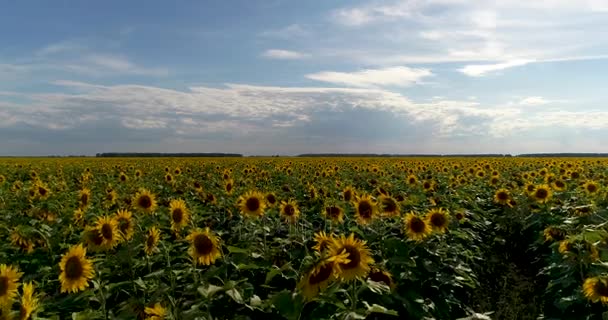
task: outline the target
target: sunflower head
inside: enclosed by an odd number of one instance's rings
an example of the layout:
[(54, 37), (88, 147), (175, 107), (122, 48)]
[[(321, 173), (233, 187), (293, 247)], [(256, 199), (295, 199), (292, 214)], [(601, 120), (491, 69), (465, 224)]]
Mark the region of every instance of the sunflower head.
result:
[(116, 222), (118, 230), (120, 234), (123, 239), (128, 241), (133, 237), (134, 231), (134, 224), (131, 211), (126, 210), (118, 210), (113, 218)]
[(234, 189), (234, 183), (233, 179), (226, 179), (224, 183), (224, 189), (228, 195), (232, 194), (232, 193)]
[(449, 214), (446, 209), (440, 208), (433, 208), (428, 211), (426, 215), (427, 222), (431, 227), (434, 230), (441, 233), (445, 232), (449, 223)]
[(320, 253), (324, 252), (327, 248), (328, 249), (333, 242), (335, 235), (333, 234), (327, 235), (324, 231), (320, 231), (314, 234), (314, 240), (317, 244), (312, 248), (315, 250)]
[(363, 225), (368, 224), (376, 217), (377, 207), (375, 202), (370, 195), (365, 194), (356, 197), (354, 201), (355, 211), (355, 216), (358, 223)]
[(34, 243), (31, 239), (30, 236), (29, 238), (25, 232), (23, 232), (20, 228), (16, 228), (11, 231), (10, 237), (11, 243), (14, 247), (15, 246), (28, 253), (30, 253), (34, 251)]
[(133, 199), (132, 203), (135, 207), (137, 209), (143, 212), (152, 213), (156, 209), (157, 205), (155, 197), (151, 192), (144, 188), (141, 188), (136, 194)]
[(592, 195), (596, 195), (600, 189), (598, 184), (594, 181), (590, 180), (587, 180), (583, 185), (583, 189), (587, 194)]
[(340, 265), (349, 263), (350, 262), (347, 257), (348, 253), (342, 253), (342, 254), (323, 259), (315, 264), (312, 269), (305, 274), (299, 283), (298, 286), (306, 300), (312, 300), (333, 281), (340, 276), (341, 272)]
[(160, 241), (160, 230), (155, 226), (150, 228), (147, 234), (146, 239), (144, 245), (144, 252), (149, 256), (153, 254), (157, 249), (158, 242)]
[(391, 273), (387, 271), (380, 269), (376, 267), (372, 267), (368, 275), (368, 279), (377, 282), (383, 283), (389, 287), (389, 288), (394, 289), (395, 285)]
[(299, 217), (300, 215), (300, 211), (295, 200), (291, 199), (288, 201), (282, 201), (280, 207), (280, 215), (287, 221), (291, 223), (295, 223)]
[(509, 201), (511, 197), (509, 190), (503, 188), (498, 190), (497, 190), (494, 195), (494, 202), (501, 205), (509, 205)]
[(118, 224), (116, 220), (112, 217), (108, 216), (103, 216), (98, 218), (95, 224), (95, 228), (101, 237), (102, 241), (100, 245), (101, 249), (106, 250), (110, 250), (120, 243), (123, 239), (121, 235), (118, 230)]
[(381, 195), (379, 198), (379, 206), (383, 216), (390, 217), (399, 216), (400, 212), (400, 206), (397, 200), (390, 196), (386, 195)]
[(558, 227), (551, 226), (544, 229), (543, 233), (545, 241), (550, 242), (557, 241), (561, 241), (565, 239), (566, 237), (566, 231)]
[(210, 265), (214, 263), (216, 259), (220, 257), (221, 255), (219, 244), (220, 241), (218, 237), (211, 232), (209, 228), (205, 228), (204, 230), (198, 229), (191, 232), (187, 239), (191, 244), (189, 251), (190, 254), (197, 264)]
[(83, 188), (83, 189), (79, 191), (78, 197), (79, 205), (81, 208), (85, 208), (89, 206), (91, 199), (91, 193), (90, 189), (86, 188)]
[(21, 305), (19, 315), (19, 320), (29, 320), (32, 315), (36, 310), (38, 308), (39, 304), (38, 298), (34, 296), (34, 286), (32, 282), (28, 282), (23, 284), (23, 294), (21, 300)]
[(432, 228), (430, 224), (426, 220), (412, 212), (406, 214), (404, 227), (406, 235), (413, 240), (420, 241), (424, 239), (429, 236), (432, 232)]
[(171, 217), (171, 227), (173, 231), (178, 231), (185, 227), (189, 222), (190, 218), (190, 214), (188, 209), (184, 200), (180, 199), (172, 199), (169, 206), (169, 210)]
[(326, 206), (324, 212), (322, 213), (326, 219), (329, 219), (334, 222), (342, 223), (344, 220), (344, 212), (342, 208), (336, 205), (328, 205), (330, 206)]
[(566, 190), (567, 186), (565, 182), (561, 179), (557, 179), (553, 181), (552, 186), (555, 190), (559, 191), (563, 191)]
[(265, 210), (266, 206), (265, 198), (263, 194), (257, 191), (250, 191), (242, 195), (238, 198), (237, 205), (243, 215), (250, 217), (259, 217), (263, 215)]
[(586, 298), (591, 301), (596, 303), (600, 302), (603, 304), (608, 304), (608, 278), (604, 276), (598, 277), (593, 277), (585, 279), (583, 286), (583, 293)]
[(144, 312), (146, 316), (145, 320), (164, 320), (167, 315), (167, 310), (161, 305), (162, 304), (157, 302), (154, 306), (150, 307), (145, 307)]
[(342, 191), (342, 197), (344, 201), (349, 202), (353, 200), (355, 198), (356, 194), (356, 193), (353, 187), (349, 186)]
[(374, 261), (368, 248), (365, 241), (354, 238), (354, 233), (351, 233), (349, 237), (342, 236), (334, 238), (329, 250), (331, 256), (338, 257), (344, 254), (349, 254), (345, 258), (349, 260), (348, 262), (343, 262), (338, 264), (340, 271), (340, 276), (345, 282), (366, 276), (370, 269), (370, 264), (373, 264)]
[(17, 268), (9, 265), (4, 264), (0, 264), (0, 306), (11, 305), (16, 295), (17, 295), (18, 283), (19, 280), (23, 274), (22, 272), (19, 272)]
[(92, 263), (86, 256), (86, 249), (80, 244), (70, 247), (67, 253), (63, 255), (59, 265), (61, 272), (59, 278), (61, 285), (61, 292), (73, 292), (73, 293), (84, 290), (88, 287), (88, 281), (94, 277), (94, 271)]
[(535, 188), (532, 194), (532, 197), (539, 203), (546, 203), (551, 199), (552, 195), (552, 194), (551, 190), (549, 186), (544, 184), (542, 185), (535, 186)]

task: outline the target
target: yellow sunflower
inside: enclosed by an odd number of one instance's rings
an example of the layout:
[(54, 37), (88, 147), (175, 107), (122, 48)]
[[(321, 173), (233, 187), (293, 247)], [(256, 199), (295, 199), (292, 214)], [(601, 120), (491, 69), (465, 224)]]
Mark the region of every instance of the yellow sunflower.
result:
[(263, 215), (266, 207), (265, 198), (263, 194), (257, 191), (250, 191), (240, 196), (237, 201), (237, 205), (243, 215), (251, 217), (259, 217)]
[(290, 199), (289, 201), (282, 201), (280, 207), (280, 212), (281, 216), (283, 216), (285, 220), (291, 223), (295, 223), (299, 217), (300, 215), (300, 211), (295, 200)]
[(114, 218), (117, 224), (117, 226), (122, 238), (127, 241), (133, 238), (134, 230), (134, 224), (131, 211), (125, 210), (118, 210), (115, 215)]
[(412, 185), (416, 185), (418, 183), (418, 179), (415, 175), (411, 174), (413, 175), (410, 175), (406, 178), (407, 184)]
[(374, 263), (371, 253), (366, 244), (366, 241), (359, 240), (354, 238), (354, 233), (351, 233), (349, 237), (342, 236), (334, 238), (329, 250), (331, 256), (338, 256), (344, 253), (349, 254), (346, 258), (350, 261), (348, 262), (337, 263), (340, 269), (340, 277), (345, 281), (349, 281), (358, 278), (366, 276), (370, 269), (370, 264)]
[(117, 191), (111, 190), (110, 191), (106, 193), (104, 202), (103, 203), (103, 204), (105, 208), (109, 208), (113, 206), (116, 202), (116, 200), (118, 197)]
[(232, 194), (232, 193), (234, 189), (234, 183), (233, 179), (227, 179), (224, 183), (224, 189), (228, 195)]
[(343, 223), (344, 221), (344, 212), (342, 208), (336, 205), (328, 205), (330, 206), (326, 206), (324, 212), (322, 213), (326, 219), (329, 219), (334, 222)]
[(383, 215), (387, 217), (392, 217), (399, 216), (400, 214), (400, 207), (398, 201), (392, 197), (387, 195), (381, 195), (379, 198), (379, 204), (382, 214)]
[(342, 197), (344, 201), (349, 202), (353, 200), (355, 198), (356, 194), (356, 193), (353, 187), (351, 186), (347, 186), (342, 192)]
[(152, 213), (156, 209), (157, 205), (155, 197), (151, 192), (144, 188), (140, 188), (134, 197), (132, 201), (133, 205), (139, 210), (148, 213)]
[(73, 224), (79, 227), (84, 227), (85, 223), (85, 216), (84, 211), (80, 208), (78, 208), (74, 210), (73, 215)]
[(509, 205), (509, 201), (511, 197), (509, 190), (503, 188), (498, 190), (497, 190), (494, 195), (494, 202), (501, 205)]
[(170, 201), (170, 206), (169, 210), (171, 215), (171, 229), (177, 231), (178, 231), (185, 227), (189, 222), (190, 218), (190, 214), (188, 209), (184, 200), (180, 199), (174, 199)]
[(430, 227), (434, 230), (441, 233), (445, 232), (449, 223), (449, 214), (446, 209), (440, 208), (434, 208), (427, 211), (426, 216), (427, 222)]
[(34, 243), (24, 234), (18, 229), (13, 229), (10, 236), (11, 244), (15, 246), (28, 253), (30, 253), (34, 251)]
[(270, 192), (266, 194), (265, 197), (266, 202), (269, 207), (274, 207), (274, 206), (277, 202), (277, 200), (276, 195), (272, 192)]
[(215, 260), (221, 256), (219, 245), (220, 239), (212, 233), (208, 227), (203, 230), (198, 229), (193, 231), (188, 235), (187, 240), (191, 242), (191, 246), (189, 250), (189, 253), (195, 261), (196, 263), (204, 265), (210, 265), (215, 262)]
[(565, 239), (566, 237), (566, 233), (563, 229), (556, 227), (551, 226), (544, 229), (543, 233), (545, 241), (561, 241)]
[(103, 250), (111, 250), (123, 240), (118, 230), (118, 222), (109, 216), (98, 217), (94, 227), (98, 231), (102, 238), (100, 246)]
[(594, 195), (598, 193), (599, 189), (600, 189), (598, 184), (595, 182), (591, 180), (588, 180), (583, 184), (583, 188), (586, 193), (590, 195)]
[(36, 194), (40, 200), (44, 200), (48, 198), (49, 197), (51, 192), (49, 188), (43, 183), (40, 181), (38, 181), (34, 186), (34, 187)]
[(318, 262), (312, 269), (305, 274), (299, 283), (298, 286), (306, 300), (311, 300), (316, 296), (341, 274), (340, 265), (350, 263), (350, 261), (347, 257), (348, 253), (345, 252), (336, 256), (331, 256)]
[(567, 186), (565, 182), (563, 180), (559, 179), (553, 181), (552, 186), (556, 191), (562, 191), (566, 190)]
[(608, 304), (608, 278), (603, 276), (599, 277), (594, 277), (588, 278), (584, 281), (583, 288), (583, 293), (585, 297), (589, 300), (593, 302), (600, 302), (603, 304)]
[(432, 232), (432, 228), (430, 224), (429, 224), (422, 218), (412, 212), (411, 212), (406, 215), (405, 222), (405, 232), (409, 238), (413, 240), (420, 241), (424, 239), (429, 236)]
[(91, 193), (90, 189), (86, 188), (83, 188), (83, 189), (79, 191), (78, 199), (79, 203), (79, 207), (84, 209), (88, 207), (90, 203), (91, 199)]
[(156, 303), (153, 307), (146, 307), (144, 310), (146, 316), (145, 320), (164, 320), (167, 314), (166, 310), (160, 303)]
[(376, 204), (373, 200), (370, 195), (365, 194), (360, 196), (355, 197), (355, 199), (353, 203), (355, 207), (355, 216), (358, 223), (363, 225), (368, 224), (376, 217), (377, 207), (376, 209)]
[(39, 301), (34, 295), (34, 286), (32, 282), (28, 282), (23, 284), (23, 294), (21, 300), (21, 304), (19, 316), (19, 320), (29, 320), (39, 306)]
[(327, 235), (324, 231), (320, 231), (314, 234), (314, 240), (317, 244), (312, 248), (315, 250), (320, 253), (328, 249), (333, 242), (335, 235), (331, 234), (332, 235)]
[(169, 173), (167, 173), (164, 178), (167, 183), (172, 185), (173, 184), (175, 183), (175, 180), (173, 176)]
[(128, 181), (128, 176), (123, 172), (122, 171), (119, 175), (119, 180), (120, 182), (124, 182)]
[(80, 244), (70, 247), (67, 253), (63, 255), (59, 265), (61, 272), (59, 278), (61, 285), (61, 292), (71, 292), (73, 293), (84, 290), (88, 287), (88, 281), (94, 277), (94, 271), (92, 263), (86, 256), (86, 249)]
[(532, 196), (536, 201), (540, 203), (544, 203), (548, 202), (551, 198), (552, 197), (552, 193), (550, 187), (544, 184), (542, 185), (535, 186), (534, 192), (533, 190), (532, 195)]
[(147, 255), (151, 255), (157, 250), (157, 246), (160, 239), (160, 230), (156, 227), (154, 226), (149, 229), (144, 246), (144, 251)]
[(10, 306), (14, 299), (17, 294), (18, 282), (23, 274), (22, 272), (19, 272), (17, 268), (9, 265), (4, 264), (0, 264), (0, 290), (0, 306)]

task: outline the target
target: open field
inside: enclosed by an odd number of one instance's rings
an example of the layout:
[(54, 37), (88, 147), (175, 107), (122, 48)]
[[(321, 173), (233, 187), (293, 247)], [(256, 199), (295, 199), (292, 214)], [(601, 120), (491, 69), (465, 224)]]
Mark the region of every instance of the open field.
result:
[(483, 313), (494, 319), (601, 319), (608, 302), (608, 187), (608, 160), (596, 158), (380, 158), (177, 158), (43, 159), (0, 159), (0, 239), (0, 319), (423, 319), (456, 319)]

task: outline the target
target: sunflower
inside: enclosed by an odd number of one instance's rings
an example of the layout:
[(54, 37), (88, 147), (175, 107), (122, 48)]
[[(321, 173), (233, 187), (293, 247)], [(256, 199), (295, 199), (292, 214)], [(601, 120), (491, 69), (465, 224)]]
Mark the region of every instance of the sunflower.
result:
[(368, 275), (368, 279), (373, 281), (375, 282), (379, 282), (383, 283), (389, 287), (390, 289), (394, 289), (395, 285), (391, 273), (387, 271), (380, 269), (376, 267), (372, 267)]
[(146, 307), (144, 310), (146, 316), (145, 320), (164, 320), (167, 314), (166, 310), (160, 303), (156, 303), (153, 307)]
[(461, 209), (455, 212), (454, 216), (459, 223), (462, 223), (466, 221), (466, 210), (462, 209)]
[(144, 246), (144, 250), (147, 255), (151, 255), (156, 251), (157, 245), (160, 239), (160, 230), (156, 227), (154, 226), (149, 229)]
[(30, 253), (34, 251), (34, 243), (25, 235), (19, 230), (17, 229), (13, 229), (10, 236), (11, 244), (15, 246), (28, 253)]
[(103, 216), (98, 218), (95, 224), (95, 228), (101, 236), (102, 240), (100, 247), (104, 250), (111, 250), (123, 240), (118, 230), (118, 222), (110, 216)]
[(240, 196), (237, 201), (237, 205), (243, 215), (251, 217), (259, 217), (263, 215), (265, 210), (266, 204), (264, 200), (265, 198), (263, 194), (259, 192), (255, 191), (250, 191)]
[(449, 223), (449, 213), (442, 208), (434, 208), (429, 210), (426, 214), (427, 224), (431, 226), (433, 230), (441, 233), (445, 232)]
[(35, 184), (34, 188), (36, 192), (36, 194), (40, 200), (44, 200), (48, 198), (50, 195), (50, 189), (43, 183), (39, 181)]
[(232, 193), (234, 189), (234, 183), (233, 179), (227, 179), (224, 183), (224, 189), (228, 195), (232, 194)]
[(196, 263), (204, 265), (210, 265), (215, 262), (215, 260), (221, 256), (219, 245), (220, 239), (212, 233), (208, 227), (203, 230), (198, 229), (191, 232), (187, 239), (187, 240), (191, 242), (191, 246), (189, 250), (189, 253), (195, 261)]
[(141, 188), (136, 194), (133, 199), (132, 202), (136, 208), (144, 212), (149, 213), (153, 212), (157, 206), (155, 196), (151, 192), (144, 188)]
[(583, 185), (583, 188), (586, 193), (590, 195), (596, 195), (599, 190), (599, 185), (595, 182), (591, 180), (587, 180)]
[(343, 223), (344, 219), (344, 212), (342, 208), (338, 206), (334, 205), (328, 205), (330, 206), (326, 206), (324, 211), (323, 214), (327, 220), (328, 219), (329, 219), (334, 222)]
[(280, 207), (280, 213), (287, 221), (291, 223), (295, 223), (299, 217), (300, 215), (300, 211), (295, 200), (290, 199), (289, 201), (282, 201)]
[(121, 236), (124, 240), (129, 240), (133, 237), (134, 231), (134, 224), (131, 211), (125, 210), (118, 210), (115, 215), (114, 219), (117, 223), (118, 231), (120, 232)]
[(583, 293), (585, 297), (589, 300), (593, 302), (600, 302), (603, 304), (608, 304), (608, 278), (603, 276), (599, 277), (594, 277), (585, 279), (583, 286)]
[(553, 181), (552, 186), (556, 191), (562, 191), (566, 190), (567, 185), (566, 184), (563, 180), (559, 179)]
[(407, 183), (410, 185), (414, 185), (418, 183), (418, 178), (414, 175), (409, 175), (406, 179)]
[(167, 183), (169, 184), (173, 184), (175, 183), (175, 179), (173, 177), (170, 173), (167, 173), (164, 178)]
[(265, 197), (266, 202), (269, 207), (273, 207), (277, 202), (277, 200), (276, 195), (272, 192), (270, 192), (266, 194)]
[(536, 191), (536, 186), (532, 183), (526, 183), (524, 187), (525, 191), (529, 196), (533, 196), (535, 189)]
[(356, 193), (353, 187), (349, 186), (347, 186), (342, 192), (342, 197), (344, 201), (348, 202), (352, 201), (355, 197)]
[(314, 240), (317, 244), (312, 248), (315, 250), (320, 253), (329, 248), (329, 247), (333, 242), (335, 236), (334, 234), (328, 235), (323, 231), (320, 231), (314, 234)]
[(354, 238), (354, 233), (351, 233), (348, 238), (343, 235), (339, 237), (334, 238), (329, 250), (331, 256), (338, 256), (344, 253), (348, 254), (347, 258), (349, 262), (338, 263), (341, 272), (340, 273), (341, 278), (345, 281), (349, 281), (357, 278), (366, 276), (370, 269), (370, 266), (374, 261), (368, 248), (365, 241)]
[(377, 210), (376, 204), (373, 200), (370, 195), (363, 194), (365, 195), (355, 197), (354, 203), (355, 209), (355, 215), (358, 223), (364, 225), (369, 223), (375, 218)]
[(91, 193), (90, 189), (86, 188), (83, 188), (83, 189), (79, 191), (78, 199), (79, 203), (79, 207), (84, 209), (85, 208), (89, 206), (90, 202)]
[(563, 229), (556, 227), (551, 226), (544, 229), (543, 233), (545, 241), (561, 241), (565, 239), (566, 237), (566, 233)]
[(17, 268), (12, 266), (8, 266), (5, 264), (0, 264), (0, 306), (10, 306), (17, 293), (18, 285), (19, 280), (23, 274), (22, 272), (19, 272)]
[(91, 249), (93, 251), (102, 251), (106, 250), (106, 248), (101, 246), (104, 240), (104, 239), (100, 232), (97, 228), (93, 227), (87, 227), (84, 232), (84, 241), (86, 242), (87, 248)]
[(432, 232), (432, 227), (423, 219), (417, 215), (411, 212), (406, 215), (405, 222), (405, 232), (409, 238), (413, 240), (420, 241), (429, 236)]
[(88, 281), (94, 277), (94, 271), (92, 263), (86, 256), (86, 249), (80, 244), (70, 247), (67, 253), (63, 255), (59, 265), (61, 272), (59, 278), (61, 285), (61, 293), (70, 292), (74, 293), (86, 289), (88, 286)]
[(382, 215), (389, 217), (399, 216), (400, 212), (400, 207), (398, 201), (392, 197), (387, 195), (381, 195), (379, 198), (379, 203), (381, 211), (382, 211)]
[(74, 226), (75, 225), (79, 227), (83, 227), (85, 224), (85, 218), (84, 211), (80, 208), (78, 208), (74, 210), (72, 219), (73, 219)]
[(345, 252), (336, 256), (331, 256), (318, 262), (311, 270), (306, 273), (299, 283), (298, 286), (306, 300), (311, 300), (318, 295), (318, 293), (327, 287), (331, 281), (335, 280), (341, 273), (340, 265), (351, 263), (347, 257), (348, 253)]
[(21, 320), (29, 320), (32, 315), (36, 310), (39, 305), (38, 297), (37, 299), (34, 295), (34, 286), (32, 282), (28, 282), (23, 284), (23, 294), (21, 300), (21, 304), (19, 318)]
[(534, 192), (533, 191), (532, 196), (537, 202), (541, 203), (545, 203), (548, 202), (552, 195), (551, 188), (547, 185), (543, 184), (543, 185), (536, 186)]
[(170, 206), (169, 210), (171, 215), (171, 229), (177, 231), (181, 230), (184, 227), (189, 223), (190, 215), (189, 211), (184, 200), (180, 199), (174, 199), (170, 201)]
[(140, 171), (139, 169), (135, 171), (135, 177), (138, 178), (142, 177), (143, 174), (141, 170)]
[(511, 196), (509, 190), (503, 188), (496, 191), (494, 195), (494, 202), (501, 205), (508, 205), (511, 198)]

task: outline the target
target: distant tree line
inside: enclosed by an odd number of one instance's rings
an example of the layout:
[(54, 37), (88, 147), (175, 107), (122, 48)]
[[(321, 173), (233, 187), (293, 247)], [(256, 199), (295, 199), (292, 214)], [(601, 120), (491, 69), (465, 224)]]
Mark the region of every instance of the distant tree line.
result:
[(444, 154), (446, 155), (440, 154), (366, 154), (348, 154), (332, 153), (314, 154), (301, 154), (297, 157), (511, 157), (511, 154)]
[(520, 157), (608, 157), (608, 153), (537, 153), (533, 154), (527, 154), (517, 155)]
[(225, 153), (97, 153), (95, 157), (243, 157), (243, 154)]

